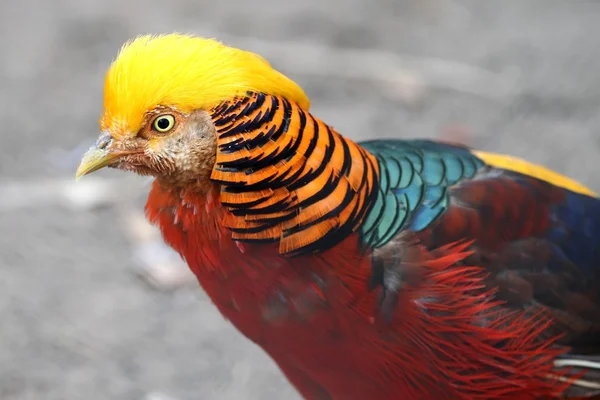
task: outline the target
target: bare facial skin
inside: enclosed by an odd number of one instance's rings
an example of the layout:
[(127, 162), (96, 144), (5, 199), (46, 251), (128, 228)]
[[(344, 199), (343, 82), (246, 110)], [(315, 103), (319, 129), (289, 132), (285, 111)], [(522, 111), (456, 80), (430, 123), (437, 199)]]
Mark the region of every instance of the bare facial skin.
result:
[[(103, 132), (93, 148), (85, 155), (77, 176), (82, 176), (105, 166), (133, 172), (143, 175), (154, 175), (162, 185), (174, 187), (193, 186), (206, 186), (215, 162), (216, 154), (216, 130), (208, 112), (199, 109), (186, 115), (168, 107), (160, 107), (149, 113), (145, 125), (135, 136), (114, 137), (108, 132)], [(168, 127), (166, 131), (161, 131), (161, 127)]]

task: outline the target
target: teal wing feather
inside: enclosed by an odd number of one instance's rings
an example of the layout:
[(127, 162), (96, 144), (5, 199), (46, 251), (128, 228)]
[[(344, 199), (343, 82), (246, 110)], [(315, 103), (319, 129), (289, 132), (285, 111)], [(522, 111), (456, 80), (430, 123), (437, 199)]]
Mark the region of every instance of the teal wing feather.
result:
[(363, 244), (373, 248), (384, 246), (401, 230), (408, 228), (416, 233), (424, 230), (440, 217), (449, 208), (449, 187), (465, 179), (473, 178), (479, 169), (486, 165), (465, 147), (424, 140), (378, 140), (359, 143), (377, 158), (380, 169), (380, 184), (377, 199), (365, 220), (360, 231)]

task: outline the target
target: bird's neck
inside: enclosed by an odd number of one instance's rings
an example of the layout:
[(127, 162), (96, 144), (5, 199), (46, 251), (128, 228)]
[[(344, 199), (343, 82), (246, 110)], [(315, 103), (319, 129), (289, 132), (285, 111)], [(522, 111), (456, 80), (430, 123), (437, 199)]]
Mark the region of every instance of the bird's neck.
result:
[(219, 199), (226, 211), (222, 222), (235, 240), (243, 242), (277, 242), (281, 254), (298, 254), (324, 250), (342, 241), (357, 229), (374, 201), (377, 191), (378, 166), (375, 157), (297, 105), (281, 97), (252, 93), (219, 105), (211, 113), (217, 132), (217, 148), (216, 161), (211, 176), (212, 182), (219, 185)]

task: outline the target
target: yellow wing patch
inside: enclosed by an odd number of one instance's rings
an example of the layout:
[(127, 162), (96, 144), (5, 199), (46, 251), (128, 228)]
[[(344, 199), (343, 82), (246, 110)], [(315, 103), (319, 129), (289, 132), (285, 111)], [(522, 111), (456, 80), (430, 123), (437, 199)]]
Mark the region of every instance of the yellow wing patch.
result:
[(564, 189), (594, 197), (598, 196), (590, 189), (576, 181), (542, 166), (530, 163), (522, 159), (510, 156), (479, 151), (473, 151), (474, 154), (486, 163), (491, 166), (513, 171), (542, 180)]

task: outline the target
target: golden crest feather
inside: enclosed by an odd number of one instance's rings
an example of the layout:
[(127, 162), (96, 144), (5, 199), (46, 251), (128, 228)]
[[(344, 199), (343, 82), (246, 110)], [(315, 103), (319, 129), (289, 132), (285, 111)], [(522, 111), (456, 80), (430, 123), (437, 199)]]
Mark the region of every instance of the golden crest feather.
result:
[(100, 122), (102, 130), (110, 130), (113, 135), (135, 134), (142, 126), (146, 113), (159, 105), (173, 107), (183, 112), (189, 112), (195, 109), (209, 110), (222, 102), (251, 91), (282, 96), (297, 103), (302, 108), (309, 109), (310, 101), (300, 86), (276, 70), (262, 57), (254, 53), (227, 46), (215, 40), (175, 33), (166, 35), (149, 35), (141, 36), (125, 44), (106, 74), (104, 89), (104, 111)]

